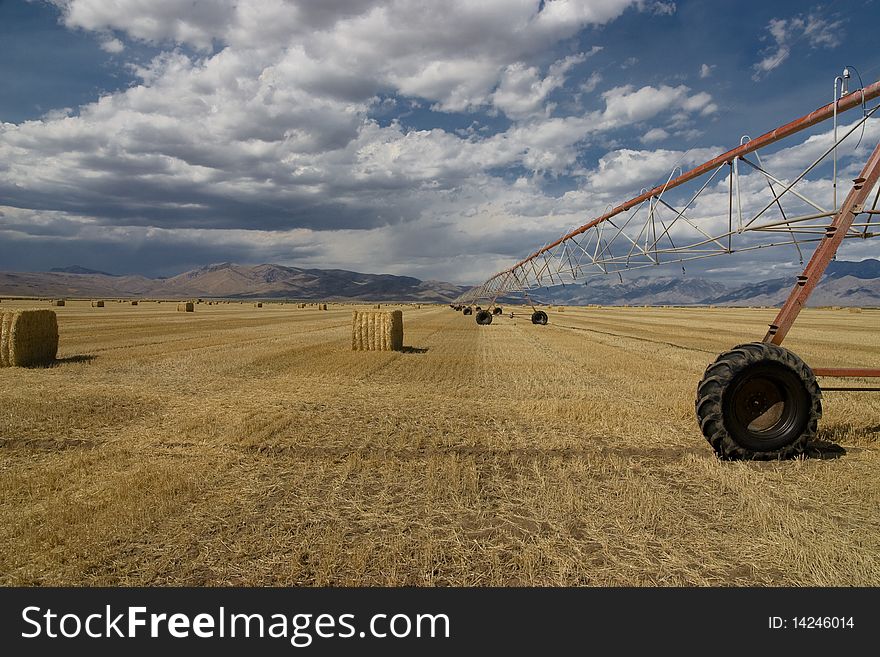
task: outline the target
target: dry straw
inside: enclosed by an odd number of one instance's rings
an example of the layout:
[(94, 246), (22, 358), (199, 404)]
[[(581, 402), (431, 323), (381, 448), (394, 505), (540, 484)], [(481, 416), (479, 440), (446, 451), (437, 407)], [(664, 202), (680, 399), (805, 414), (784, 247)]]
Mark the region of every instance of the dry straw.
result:
[(183, 312), (194, 312), (194, 303), (191, 301), (186, 302), (178, 303), (177, 310)]
[(19, 310), (0, 313), (0, 367), (45, 365), (55, 361), (58, 345), (58, 328), (56, 313), (50, 310)]
[(91, 307), (95, 308), (99, 307), (103, 308), (104, 306), (104, 301), (102, 300), (93, 300), (91, 303)]
[(402, 310), (380, 312), (370, 311), (353, 311), (352, 332), (352, 351), (401, 351), (403, 347), (403, 327)]

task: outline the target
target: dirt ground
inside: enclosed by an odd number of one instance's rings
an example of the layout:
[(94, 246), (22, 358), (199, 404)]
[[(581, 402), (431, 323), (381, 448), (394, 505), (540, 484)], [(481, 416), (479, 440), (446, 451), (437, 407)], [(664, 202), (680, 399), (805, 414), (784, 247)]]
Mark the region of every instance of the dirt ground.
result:
[[(762, 338), (773, 309), (550, 308), (547, 327), (504, 315), (485, 328), (445, 306), (404, 306), (404, 352), (351, 352), (351, 306), (331, 305), (326, 312), (293, 304), (198, 304), (195, 313), (179, 313), (172, 302), (115, 303), (92, 309), (87, 301), (71, 301), (58, 312), (61, 338), (58, 363), (50, 368), (0, 369), (0, 585), (246, 585), (809, 586), (880, 586), (880, 394), (827, 391), (819, 437), (805, 458), (784, 462), (721, 462), (695, 425), (694, 394), (703, 370), (721, 350)], [(812, 365), (880, 366), (880, 311), (814, 310), (804, 311), (785, 344)], [(36, 306), (4, 299), (0, 309)]]

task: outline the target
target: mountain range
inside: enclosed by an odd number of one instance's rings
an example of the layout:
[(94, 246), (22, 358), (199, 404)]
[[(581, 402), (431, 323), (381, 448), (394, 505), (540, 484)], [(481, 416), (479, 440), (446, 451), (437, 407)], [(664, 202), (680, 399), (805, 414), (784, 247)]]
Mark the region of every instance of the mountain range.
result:
[(446, 303), (460, 294), (467, 288), (438, 281), (424, 281), (411, 277), (382, 274), (367, 274), (342, 270), (305, 269), (271, 264), (250, 266), (222, 263), (202, 267), (167, 278), (150, 278), (139, 275), (114, 275), (77, 266), (56, 268), (49, 272), (0, 272), (0, 295), (50, 297), (130, 297), (179, 298), (199, 297), (230, 298), (417, 301)]
[[(612, 276), (596, 276), (587, 279), (583, 284), (567, 284), (534, 291), (531, 296), (535, 301), (568, 305), (598, 304), (603, 305), (718, 305), (741, 306), (779, 306), (784, 302), (795, 282), (794, 277), (777, 278), (746, 284), (728, 284), (712, 279), (689, 276), (643, 276), (623, 278)], [(809, 299), (808, 306), (880, 306), (880, 260), (868, 259), (861, 261), (832, 261), (828, 266), (822, 280)], [(518, 301), (516, 294), (504, 299), (509, 302)]]
[[(0, 272), (0, 296), (60, 297), (249, 298), (323, 299), (332, 300), (450, 302), (468, 288), (454, 284), (386, 274), (368, 274), (342, 270), (305, 269), (271, 264), (251, 266), (223, 263), (202, 267), (167, 278), (150, 278), (139, 275), (115, 275), (74, 265), (45, 272)], [(603, 276), (590, 278), (583, 284), (561, 285), (534, 291), (532, 299), (548, 303), (579, 305), (691, 305), (778, 306), (785, 300), (794, 283), (793, 277), (778, 278), (742, 285), (733, 285), (706, 278), (687, 276), (643, 276), (622, 278)], [(811, 297), (809, 305), (880, 306), (880, 260), (869, 259), (858, 262), (837, 260), (830, 263), (822, 280)], [(513, 295), (501, 301), (520, 302), (522, 297)]]

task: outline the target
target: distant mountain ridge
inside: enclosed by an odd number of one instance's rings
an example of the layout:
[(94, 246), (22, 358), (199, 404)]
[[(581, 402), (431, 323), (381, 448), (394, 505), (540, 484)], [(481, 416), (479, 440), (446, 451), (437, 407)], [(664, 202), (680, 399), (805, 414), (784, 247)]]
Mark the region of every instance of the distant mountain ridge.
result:
[[(586, 279), (585, 283), (561, 285), (534, 291), (534, 299), (552, 303), (578, 305), (590, 304), (609, 305), (684, 305), (777, 306), (783, 303), (795, 283), (794, 276), (761, 281), (744, 285), (732, 286), (705, 278), (686, 276), (641, 276), (621, 279), (615, 276), (597, 276)], [(808, 306), (880, 306), (880, 260), (867, 259), (859, 262), (837, 260), (830, 263), (822, 280), (811, 296)], [(510, 301), (517, 300), (516, 295), (511, 295)]]
[[(412, 301), (448, 303), (469, 288), (441, 281), (423, 281), (413, 277), (384, 274), (369, 274), (337, 269), (307, 269), (271, 264), (245, 266), (226, 262), (208, 265), (167, 278), (149, 278), (138, 275), (114, 275), (77, 266), (66, 267), (47, 272), (0, 272), (0, 296), (78, 297), (233, 298), (267, 298), (385, 301)], [(615, 276), (596, 276), (581, 283), (536, 290), (531, 295), (537, 301), (576, 305), (683, 305), (778, 306), (785, 300), (794, 283), (794, 277), (776, 278), (734, 287), (708, 278), (685, 276), (640, 276), (621, 279)], [(834, 260), (810, 299), (809, 305), (880, 306), (880, 260), (869, 259), (858, 262)], [(501, 301), (522, 302), (522, 296), (512, 295)]]
[(114, 275), (74, 266), (46, 272), (0, 272), (0, 295), (20, 296), (95, 297), (116, 297), (147, 296), (162, 298), (204, 297), (227, 298), (285, 298), (296, 299), (421, 301), (447, 303), (460, 294), (467, 288), (440, 281), (424, 281), (411, 277), (386, 274), (368, 274), (343, 270), (305, 269), (272, 264), (247, 266), (230, 263), (219, 263), (205, 266), (167, 278), (153, 279), (138, 275)]
[(117, 275), (101, 271), (89, 269), (78, 265), (68, 266), (69, 267), (54, 268), (50, 269), (50, 273), (60, 273), (83, 274), (93, 274), (109, 276), (115, 276)]

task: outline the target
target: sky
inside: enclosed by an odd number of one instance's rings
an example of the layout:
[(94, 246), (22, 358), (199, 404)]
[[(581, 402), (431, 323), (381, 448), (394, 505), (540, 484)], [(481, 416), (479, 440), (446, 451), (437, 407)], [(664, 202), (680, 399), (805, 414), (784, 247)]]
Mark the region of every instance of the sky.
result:
[[(217, 262), (345, 269), (475, 284), (629, 197), (666, 180), (674, 166), (692, 166), (831, 101), (834, 78), (848, 65), (868, 84), (880, 78), (880, 54), (874, 40), (880, 0), (829, 3), (623, 0), (210, 0), (0, 0), (0, 271), (39, 271), (76, 264), (112, 273), (165, 276)], [(712, 277), (745, 281), (798, 267), (796, 252), (723, 256), (693, 270)], [(856, 172), (880, 136), (872, 120), (859, 144), (842, 149), (842, 172)], [(825, 125), (785, 147), (806, 156), (830, 127)], [(878, 255), (870, 239), (842, 249), (847, 260)]]

